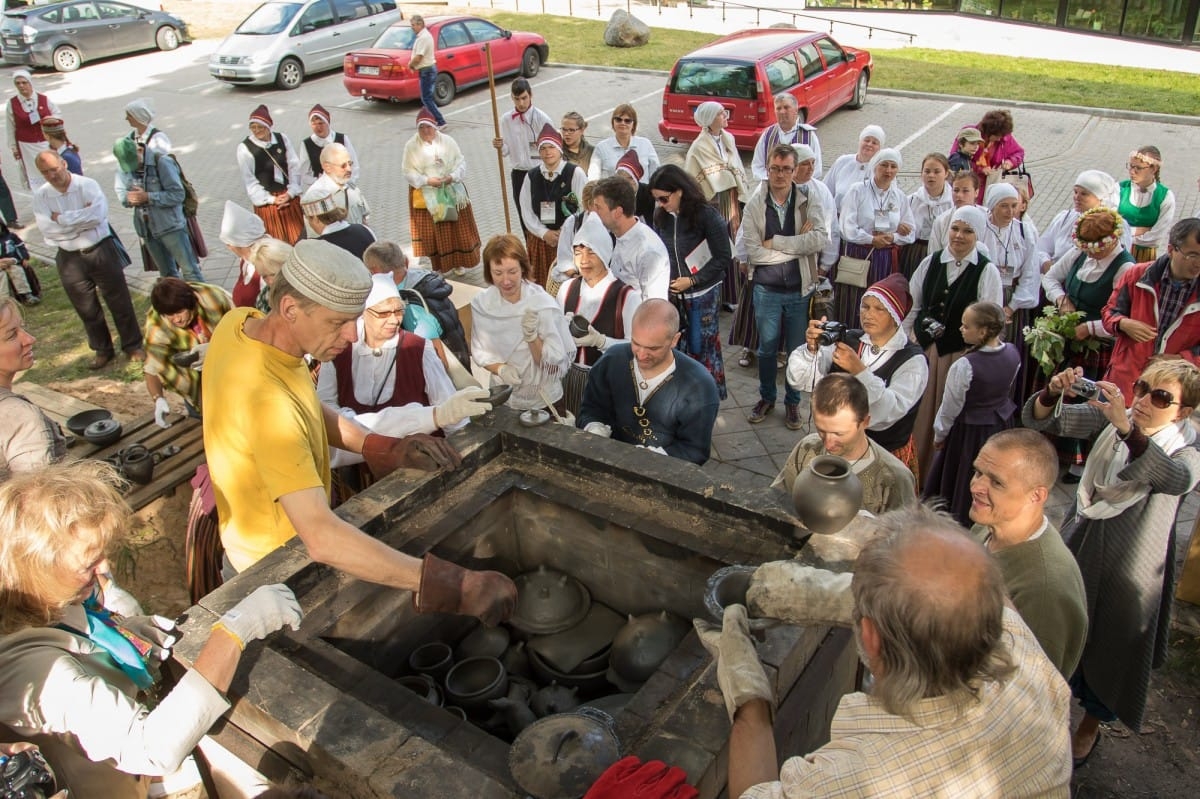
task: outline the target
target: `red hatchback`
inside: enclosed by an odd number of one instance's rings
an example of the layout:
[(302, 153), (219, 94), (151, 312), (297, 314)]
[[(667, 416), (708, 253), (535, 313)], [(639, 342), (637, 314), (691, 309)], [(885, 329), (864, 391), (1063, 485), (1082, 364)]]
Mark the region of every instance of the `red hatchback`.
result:
[[(439, 107), (448, 104), (460, 89), (488, 81), (487, 58), (483, 45), (490, 43), (493, 68), (496, 77), (517, 73), (527, 77), (534, 77), (548, 57), (549, 48), (544, 38), (538, 34), (506, 30), (484, 19), (467, 16), (440, 16), (426, 18), (426, 24), (436, 44), (437, 77), (434, 88), (435, 101)], [(409, 22), (400, 22), (385, 30), (371, 48), (349, 52), (343, 61), (343, 84), (352, 96), (396, 102), (421, 99), (418, 74), (408, 67), (415, 35)]]
[(665, 140), (689, 143), (700, 134), (692, 116), (699, 103), (712, 100), (720, 102), (729, 112), (728, 128), (739, 149), (753, 150), (763, 129), (775, 121), (774, 96), (786, 92), (797, 97), (801, 120), (812, 124), (844, 105), (857, 109), (863, 105), (874, 64), (869, 52), (839, 45), (828, 34), (782, 29), (744, 30), (722, 38), (677, 60), (664, 91), (659, 132)]

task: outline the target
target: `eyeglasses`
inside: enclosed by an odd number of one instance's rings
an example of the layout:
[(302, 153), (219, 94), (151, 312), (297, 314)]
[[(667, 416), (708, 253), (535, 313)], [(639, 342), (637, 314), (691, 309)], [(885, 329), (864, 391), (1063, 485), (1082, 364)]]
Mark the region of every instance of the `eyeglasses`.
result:
[(563, 133), (572, 133), (579, 132), (582, 128), (573, 128), (563, 127), (559, 129)]
[(794, 172), (794, 167), (776, 166), (768, 166), (768, 172), (774, 174), (790, 174)]
[(1137, 380), (1133, 387), (1133, 391), (1135, 398), (1141, 398), (1149, 393), (1151, 403), (1155, 408), (1162, 409), (1166, 409), (1173, 405), (1179, 405), (1180, 403), (1176, 401), (1171, 393), (1163, 389), (1155, 389), (1151, 390), (1149, 385), (1144, 380)]
[(1126, 167), (1128, 171), (1140, 172), (1152, 169), (1152, 167), (1148, 165), (1143, 165), (1131, 163), (1127, 163)]
[(373, 318), (380, 319), (392, 318), (401, 319), (403, 316), (405, 311), (404, 307), (399, 309), (391, 309), (383, 310), (367, 309), (367, 311)]
[(665, 195), (653, 195), (655, 202), (661, 205), (666, 205), (670, 200), (670, 194)]
[(613, 117), (611, 121), (615, 124), (632, 124), (636, 121), (631, 117)]
[(1178, 254), (1186, 263), (1193, 264), (1200, 263), (1200, 252), (1192, 252), (1188, 253), (1174, 248), (1173, 254)]

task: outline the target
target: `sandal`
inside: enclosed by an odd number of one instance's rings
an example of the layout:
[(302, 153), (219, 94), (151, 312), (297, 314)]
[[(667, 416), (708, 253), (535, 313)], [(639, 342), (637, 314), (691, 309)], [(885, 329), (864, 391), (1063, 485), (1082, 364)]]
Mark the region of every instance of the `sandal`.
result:
[(748, 349), (743, 349), (737, 363), (740, 367), (747, 368), (751, 366), (753, 357), (752, 353)]

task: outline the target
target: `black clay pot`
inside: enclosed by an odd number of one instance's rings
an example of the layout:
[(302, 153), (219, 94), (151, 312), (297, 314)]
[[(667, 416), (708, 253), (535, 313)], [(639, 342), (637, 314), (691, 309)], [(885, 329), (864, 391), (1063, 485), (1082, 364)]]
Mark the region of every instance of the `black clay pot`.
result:
[(148, 448), (140, 444), (135, 444), (123, 450), (120, 456), (120, 470), (125, 477), (132, 482), (142, 485), (147, 485), (152, 481), (154, 469), (154, 459)]
[(861, 482), (845, 459), (832, 455), (821, 455), (811, 461), (808, 468), (799, 475), (793, 484), (792, 497), (797, 514), (804, 527), (815, 533), (832, 534), (839, 532), (851, 522), (862, 507), (863, 491)]

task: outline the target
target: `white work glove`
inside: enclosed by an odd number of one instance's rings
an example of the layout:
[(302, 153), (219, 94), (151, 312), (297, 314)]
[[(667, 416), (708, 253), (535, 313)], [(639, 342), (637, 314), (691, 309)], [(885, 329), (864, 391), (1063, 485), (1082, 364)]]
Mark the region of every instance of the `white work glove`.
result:
[(192, 363), (191, 368), (197, 371), (201, 370), (205, 360), (206, 354), (209, 344), (207, 343), (201, 343), (189, 351), (198, 355), (197, 360)]
[(790, 561), (772, 561), (759, 566), (752, 575), (747, 594), (747, 605), (752, 617), (777, 619), (794, 624), (820, 624), (850, 627), (853, 623), (854, 602), (851, 590), (852, 573), (836, 573)]
[(481, 401), (489, 395), (489, 390), (479, 387), (468, 387), (457, 392), (434, 409), (434, 422), (441, 429), (458, 423), (465, 419), (483, 414), (493, 409), (489, 403)]
[(532, 309), (524, 312), (521, 323), (523, 340), (528, 343), (533, 341), (537, 338), (538, 330), (538, 312)]
[(587, 424), (583, 429), (586, 432), (602, 436), (610, 439), (612, 435), (612, 427), (602, 422), (595, 421)]
[(663, 447), (659, 446), (636, 445), (636, 448), (640, 448), (660, 454), (665, 455), (669, 455)]
[(217, 625), (233, 636), (243, 650), (249, 642), (261, 639), (285, 626), (298, 630), (304, 614), (291, 589), (283, 584), (274, 584), (260, 587), (223, 615)]
[(607, 343), (607, 337), (603, 334), (597, 331), (593, 326), (589, 325), (587, 334), (579, 337), (573, 337), (573, 341), (577, 347), (591, 347), (603, 350)]
[(171, 411), (168, 401), (164, 397), (160, 397), (155, 400), (154, 407), (155, 424), (164, 429), (169, 428), (173, 423), (166, 421), (166, 417)]
[(166, 661), (170, 656), (171, 647), (179, 640), (175, 623), (171, 619), (158, 615), (124, 617), (118, 620), (120, 627), (145, 641), (151, 645), (150, 655), (160, 661)]
[(694, 619), (693, 624), (701, 642), (717, 663), (717, 677), (731, 723), (737, 709), (752, 700), (759, 699), (765, 700), (771, 708), (773, 717), (776, 702), (774, 693), (758, 656), (750, 634), (746, 608), (737, 604), (731, 604), (725, 608), (722, 627), (718, 628), (708, 620)]
[(519, 370), (514, 366), (510, 364), (503, 364), (496, 373), (497, 377), (505, 384), (515, 387), (521, 385), (523, 381)]
[(103, 607), (112, 612), (127, 617), (142, 616), (144, 612), (138, 600), (118, 585), (110, 574), (105, 573), (101, 582), (100, 588), (103, 600)]

